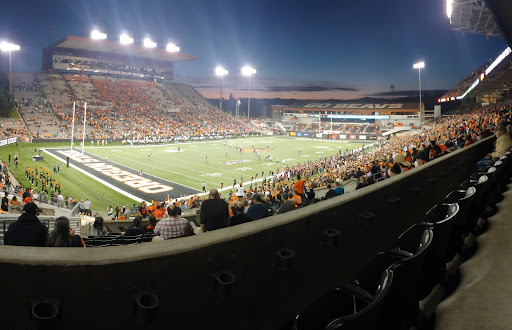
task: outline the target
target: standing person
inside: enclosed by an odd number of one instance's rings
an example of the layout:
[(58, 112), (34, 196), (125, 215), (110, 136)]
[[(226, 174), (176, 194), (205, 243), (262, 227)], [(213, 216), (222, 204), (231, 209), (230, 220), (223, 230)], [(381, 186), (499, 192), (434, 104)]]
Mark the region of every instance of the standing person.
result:
[(108, 233), (108, 231), (106, 227), (104, 227), (103, 222), (104, 224), (104, 219), (101, 217), (95, 217), (95, 221), (94, 222), (93, 227), (90, 234), (89, 233), (89, 237), (103, 237), (107, 235)]
[(109, 164), (108, 163), (108, 156), (109, 155), (105, 156), (105, 165)]
[(150, 161), (151, 159), (152, 153), (153, 152), (149, 153), (148, 158)]
[(7, 212), (8, 212), (8, 203), (9, 205), (8, 194), (9, 196), (8, 192), (5, 192), (5, 194), (3, 198), (2, 197), (1, 206), (1, 210)]
[(143, 170), (141, 167), (140, 171), (140, 175), (142, 178), (143, 174)]
[(213, 188), (210, 191), (209, 198), (202, 203), (200, 215), (201, 227), (202, 232), (210, 231), (226, 227), (228, 223), (229, 214), (228, 207), (228, 203), (220, 198), (220, 195), (217, 189)]
[(238, 198), (238, 201), (241, 202), (242, 202), (245, 192), (244, 189), (243, 184), (241, 181), (240, 184), (238, 188), (237, 189), (237, 194), (236, 194)]
[(205, 157), (205, 162), (208, 163), (208, 156)]
[(83, 241), (79, 235), (75, 235), (74, 229), (70, 227), (69, 218), (62, 216), (55, 219), (55, 227), (53, 231), (48, 235), (47, 244), (48, 247), (86, 247)]
[(27, 246), (39, 246), (41, 247), (46, 246), (48, 229), (37, 217), (38, 213), (38, 209), (36, 203), (27, 203), (23, 209), (23, 214), (18, 219), (10, 225), (4, 237), (4, 245)]
[(92, 215), (91, 210), (91, 203), (87, 198), (86, 201), (84, 203), (84, 211), (85, 215), (91, 216)]
[(112, 216), (113, 214), (113, 209), (112, 205), (108, 205), (110, 206), (107, 208), (107, 216)]
[(206, 184), (204, 180), (202, 183), (202, 189), (203, 193), (206, 193)]

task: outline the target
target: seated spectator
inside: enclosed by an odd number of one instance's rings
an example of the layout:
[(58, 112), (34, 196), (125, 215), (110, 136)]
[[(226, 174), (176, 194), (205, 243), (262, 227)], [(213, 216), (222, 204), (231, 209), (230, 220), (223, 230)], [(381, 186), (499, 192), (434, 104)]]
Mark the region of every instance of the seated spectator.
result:
[(144, 234), (144, 230), (140, 228), (142, 220), (141, 216), (136, 216), (133, 222), (132, 228), (128, 228), (123, 234), (123, 235), (128, 236), (135, 236), (142, 235)]
[(150, 225), (146, 226), (145, 231), (147, 233), (154, 233), (154, 231), (156, 224), (156, 217), (152, 214), (150, 214), (149, 217), (149, 224)]
[(315, 195), (314, 188), (312, 187), (307, 191), (306, 192), (306, 198), (309, 202), (310, 201), (315, 199)]
[(24, 203), (26, 204), (31, 203), (33, 203), (33, 200), (30, 194), (28, 194), (24, 199)]
[(509, 134), (505, 125), (501, 124), (498, 128), (496, 132), (497, 139), (495, 142), (495, 150), (479, 161), (478, 161), (476, 166), (478, 171), (479, 169), (484, 166), (492, 160), (497, 160), (507, 152), (512, 146), (512, 140)]
[(297, 190), (294, 190), (294, 192), (292, 196), (292, 198), (294, 202), (297, 207), (301, 205), (302, 205), (302, 198), (300, 194), (298, 194)]
[(159, 204), (155, 207), (157, 208), (153, 211), (153, 215), (158, 219), (158, 218), (162, 218), (164, 215), (164, 213), (162, 209), (161, 210), (161, 205)]
[(38, 213), (38, 209), (36, 203), (29, 203), (24, 206), (23, 211), (24, 212), (18, 219), (18, 220), (10, 225), (4, 237), (4, 245), (29, 246), (46, 246), (48, 229), (37, 217)]
[(252, 205), (248, 208), (247, 215), (254, 221), (268, 216), (268, 211), (269, 207), (267, 203), (262, 201), (262, 198), (260, 194), (255, 194), (253, 197), (252, 201)]
[(281, 199), (283, 200), (283, 204), (281, 205), (277, 211), (277, 214), (279, 214), (287, 212), (295, 209), (295, 202), (291, 199), (289, 199), (289, 194), (285, 192), (281, 194)]
[(252, 220), (244, 211), (244, 203), (240, 202), (236, 204), (234, 208), (236, 212), (236, 214), (229, 219), (229, 226), (233, 226), (244, 223), (252, 221)]
[(17, 201), (17, 197), (14, 195), (11, 200), (10, 203), (12, 205), (19, 205), (19, 202)]
[(103, 237), (107, 235), (109, 233), (108, 232), (107, 228), (103, 226), (104, 219), (101, 217), (96, 216), (95, 219), (92, 230), (91, 231), (89, 235), (89, 237)]
[[(341, 186), (340, 182), (336, 182), (335, 185), (335, 187), (334, 192), (337, 194), (335, 195), (340, 195), (344, 194), (344, 187)], [(363, 176), (365, 175), (361, 176), (359, 177), (365, 177)]]
[(181, 237), (195, 235), (192, 227), (187, 219), (177, 216), (177, 209), (175, 205), (172, 205), (167, 208), (168, 217), (160, 220), (156, 225), (154, 231), (156, 235), (160, 236), (160, 240), (164, 240)]
[(86, 247), (83, 241), (79, 235), (75, 235), (74, 229), (70, 227), (69, 218), (62, 216), (55, 219), (55, 227), (53, 231), (48, 235), (47, 246), (50, 247)]
[(325, 197), (326, 199), (329, 198), (333, 197), (337, 195), (335, 191), (331, 189), (333, 188), (332, 187), (329, 183), (327, 186), (328, 191), (326, 192)]
[(464, 136), (464, 140), (465, 142), (463, 147), (466, 147), (474, 143), (474, 141), (471, 135), (472, 134), (467, 134)]

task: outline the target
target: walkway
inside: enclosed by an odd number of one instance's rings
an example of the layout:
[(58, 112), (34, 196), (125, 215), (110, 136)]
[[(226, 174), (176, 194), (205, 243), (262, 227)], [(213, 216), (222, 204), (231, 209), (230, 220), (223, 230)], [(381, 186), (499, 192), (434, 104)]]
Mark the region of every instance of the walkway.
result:
[(439, 304), (436, 309), (436, 324), (435, 329), (466, 329), (512, 329), (512, 314), (510, 310), (512, 303), (512, 247), (512, 184), (508, 184), (508, 189), (503, 195), (504, 199), (498, 205), (498, 212), (493, 216), (489, 218), (489, 229), (477, 238), (478, 250), (473, 257), (460, 266), (461, 276), (460, 285), (454, 293)]

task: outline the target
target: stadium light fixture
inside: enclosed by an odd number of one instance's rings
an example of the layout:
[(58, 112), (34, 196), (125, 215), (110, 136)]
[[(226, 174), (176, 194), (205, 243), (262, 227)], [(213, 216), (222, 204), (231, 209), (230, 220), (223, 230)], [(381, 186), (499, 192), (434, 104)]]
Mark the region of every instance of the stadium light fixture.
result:
[(424, 62), (420, 62), (413, 65), (414, 70), (415, 69), (421, 69), (425, 67), (425, 63)]
[(245, 66), (241, 68), (241, 72), (244, 76), (248, 76), (249, 82), (249, 89), (248, 106), (248, 120), (250, 117), (250, 110), (251, 92), (250, 83), (251, 79), (251, 75), (255, 74), (256, 72), (257, 71), (253, 68), (249, 66)]
[(219, 66), (218, 65), (215, 69), (215, 73), (216, 75), (221, 77), (221, 81), (220, 96), (220, 109), (222, 110), (223, 89), (223, 76), (228, 74), (228, 71), (225, 69)]
[(450, 18), (451, 18), (452, 13), (453, 9), (453, 0), (447, 0), (446, 11), (447, 17)]
[(153, 42), (150, 38), (144, 38), (143, 43), (144, 47), (149, 48), (155, 48), (157, 47), (157, 43)]
[(9, 92), (12, 96), (12, 91), (11, 66), (11, 55), (12, 51), (18, 51), (20, 50), (20, 46), (18, 45), (3, 41), (0, 44), (0, 50), (3, 52), (8, 52), (9, 54)]
[(180, 51), (180, 47), (179, 47), (172, 43), (168, 43), (166, 47), (166, 50), (169, 52), (178, 52)]
[(102, 33), (96, 29), (95, 29), (91, 31), (91, 39), (96, 40), (105, 40), (107, 37), (107, 35), (103, 33)]
[(125, 33), (122, 33), (120, 36), (119, 40), (121, 44), (133, 44), (134, 40), (134, 39), (130, 37), (130, 36)]
[(425, 62), (422, 61), (422, 62), (415, 63), (413, 66), (414, 69), (418, 69), (419, 75), (419, 102), (420, 120), (420, 124), (422, 121), (422, 107), (421, 88), (421, 69), (425, 67)]

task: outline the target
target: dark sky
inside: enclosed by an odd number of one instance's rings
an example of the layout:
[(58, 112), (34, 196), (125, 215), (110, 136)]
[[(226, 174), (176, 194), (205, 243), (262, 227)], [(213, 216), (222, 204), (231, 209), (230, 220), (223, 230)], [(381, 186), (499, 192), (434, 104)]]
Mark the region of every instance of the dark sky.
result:
[(252, 95), (257, 97), (346, 98), (389, 91), (392, 84), (396, 90), (418, 90), (418, 72), (412, 68), (413, 63), (424, 59), (427, 67), (421, 72), (423, 89), (449, 89), (491, 57), (496, 57), (506, 46), (505, 40), (476, 35), (463, 34), (449, 30), (449, 21), (445, 13), (445, 0), (369, 0), (365, 1), (331, 0), (304, 1), (300, 0), (122, 0), (52, 0), (4, 1), (0, 15), (0, 39), (8, 40), (21, 45), (22, 50), (13, 56), (13, 71), (41, 71), (42, 48), (50, 45), (50, 26), (54, 26), (54, 41), (67, 36), (88, 36), (92, 27), (96, 26), (109, 35), (108, 39), (117, 41), (120, 31), (127, 30), (138, 44), (147, 33), (162, 48), (169, 41), (173, 41), (180, 46), (183, 53), (196, 55), (199, 60), (175, 64), (176, 80), (193, 84), (208, 96), (218, 95), (219, 81), (212, 73), (216, 65), (222, 65), (231, 72), (224, 80), (225, 91), (244, 96), (248, 85), (248, 78), (240, 76), (240, 66), (250, 64), (259, 72), (251, 78)]

